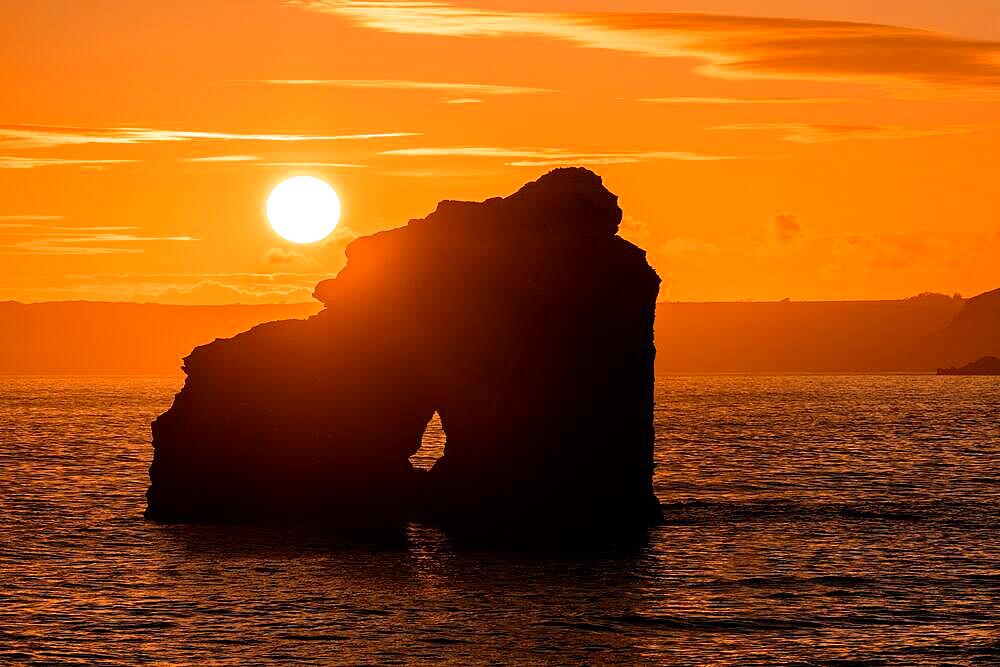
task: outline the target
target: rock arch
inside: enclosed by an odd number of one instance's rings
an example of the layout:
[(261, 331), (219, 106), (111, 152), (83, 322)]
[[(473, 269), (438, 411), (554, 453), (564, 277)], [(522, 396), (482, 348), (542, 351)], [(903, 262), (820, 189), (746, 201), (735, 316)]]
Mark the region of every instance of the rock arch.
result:
[[(196, 349), (185, 361), (186, 383), (170, 410), (155, 421), (148, 516), (167, 520), (312, 511), (329, 518), (394, 519), (413, 513), (445, 521), (571, 520), (644, 523), (658, 516), (658, 503), (652, 492), (653, 320), (659, 280), (641, 250), (615, 234), (623, 213), (598, 176), (584, 169), (559, 169), (511, 194), (479, 203), (444, 201), (426, 218), (354, 241), (347, 249), (348, 264), (335, 279), (319, 283), (315, 295), (327, 308), (309, 320), (270, 323)], [(446, 452), (429, 473), (416, 472), (407, 460), (420, 445), (423, 429), (436, 410), (447, 434)]]

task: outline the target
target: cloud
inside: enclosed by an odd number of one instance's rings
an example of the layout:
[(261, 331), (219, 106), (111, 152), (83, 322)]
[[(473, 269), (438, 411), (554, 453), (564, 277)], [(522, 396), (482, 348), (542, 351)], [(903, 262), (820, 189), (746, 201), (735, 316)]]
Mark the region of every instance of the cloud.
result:
[(772, 230), (775, 237), (780, 243), (789, 243), (795, 240), (801, 232), (802, 228), (798, 221), (796, 216), (789, 214), (780, 214), (773, 219), (772, 224)]
[(689, 58), (701, 63), (699, 70), (706, 75), (721, 78), (769, 78), (863, 82), (897, 82), (920, 85), (937, 85), (1000, 89), (1000, 43), (957, 37), (932, 31), (868, 23), (684, 12), (640, 12), (548, 13), (478, 8), (431, 0), (286, 0), (286, 4), (339, 16), (366, 28), (404, 34), (474, 38), (524, 36), (560, 41), (586, 48), (606, 49), (648, 57)]
[(238, 303), (250, 304), (307, 302), (311, 300), (311, 289), (301, 288), (258, 290), (249, 289), (213, 280), (207, 280), (191, 286), (170, 287), (157, 293), (141, 295), (144, 299), (152, 298), (161, 303), (187, 305), (214, 305)]
[(451, 104), (472, 104), (481, 103), (482, 100), (474, 98), (457, 98), (455, 99), (451, 99), (446, 101), (446, 103)]
[(630, 215), (624, 214), (622, 221), (619, 226), (618, 233), (621, 237), (637, 245), (642, 246), (651, 238), (651, 231), (645, 222), (637, 219)]
[[(303, 168), (365, 168), (366, 165), (354, 163), (314, 161), (269, 161), (257, 156), (239, 154), (195, 157), (182, 159), (181, 162), (199, 164), (251, 163), (264, 167)], [(44, 158), (9, 156), (0, 156), (0, 169), (32, 169), (44, 167), (77, 167), (95, 169), (103, 169), (110, 165), (133, 164), (140, 161), (133, 159), (86, 159)]]
[(911, 231), (891, 234), (849, 234), (834, 238), (830, 243), (830, 253), (837, 262), (838, 270), (861, 266), (865, 268), (883, 271), (905, 271), (936, 265), (953, 270), (969, 265), (978, 253), (989, 252), (989, 244), (981, 239), (973, 240), (966, 235), (924, 231)]
[(423, 179), (448, 179), (454, 182), (463, 181), (479, 181), (484, 178), (500, 175), (502, 171), (499, 167), (478, 165), (474, 167), (467, 165), (463, 165), (459, 168), (451, 167), (445, 168), (436, 166), (430, 167), (385, 169), (379, 171), (380, 176)]
[(437, 82), (390, 79), (270, 79), (259, 81), (262, 83), (276, 85), (309, 86), (415, 91), (434, 92), (472, 96), (493, 96), (539, 94), (559, 92), (553, 89), (510, 85), (474, 83)]
[(45, 277), (27, 276), (0, 278), (0, 295), (27, 300), (55, 300), (78, 299), (186, 304), (251, 303), (288, 303), (313, 302), (311, 292), (317, 282), (332, 276), (333, 272), (298, 273), (283, 271), (271, 273), (112, 273), (62, 274)]
[(262, 259), (267, 266), (283, 267), (287, 270), (292, 269), (307, 269), (314, 270), (321, 267), (332, 272), (338, 271), (346, 262), (345, 249), (350, 242), (357, 238), (358, 234), (345, 225), (340, 223), (329, 236), (317, 243), (292, 247), (283, 246), (273, 247), (264, 253)]
[(215, 156), (208, 156), (188, 158), (182, 161), (196, 163), (217, 163), (240, 162), (251, 162), (260, 160), (259, 157), (251, 155), (217, 155)]
[(715, 244), (694, 238), (681, 236), (672, 238), (660, 246), (655, 252), (651, 262), (667, 276), (673, 276), (714, 272), (720, 264), (720, 259), (724, 253), (724, 249)]
[(583, 164), (597, 165), (620, 164), (628, 164), (660, 160), (706, 162), (732, 160), (739, 159), (733, 156), (718, 156), (687, 152), (674, 152), (650, 151), (645, 152), (614, 154), (582, 154), (565, 157), (525, 160), (517, 160), (507, 163), (509, 166), (526, 167), (544, 167), (573, 166)]
[[(122, 145), (164, 142), (213, 141), (289, 142), (318, 142), (393, 138), (419, 136), (416, 132), (390, 132), (328, 135), (322, 134), (271, 134), (218, 132), (121, 127), (92, 128), (60, 126), (25, 125), (0, 126), (0, 146), (11, 148), (30, 148), (93, 144), (105, 144)], [(92, 163), (110, 161), (87, 161)]]
[[(752, 294), (763, 299), (872, 298), (872, 285), (876, 286), (879, 298), (894, 298), (924, 290), (954, 292), (962, 283), (982, 285), (984, 270), (988, 274), (1000, 249), (1000, 240), (989, 226), (974, 230), (940, 229), (917, 229), (893, 233), (836, 231), (826, 234), (810, 229), (807, 234), (799, 221), (789, 216), (781, 216), (769, 222), (768, 233), (750, 233), (706, 240), (679, 236), (660, 246), (648, 244), (650, 261), (663, 277), (671, 300), (699, 299), (722, 300), (742, 299)], [(783, 242), (777, 236), (783, 229), (792, 242)], [(734, 277), (730, 280), (719, 280), (720, 275)]]
[(782, 139), (790, 142), (811, 144), (847, 140), (872, 139), (878, 140), (915, 138), (921, 137), (960, 134), (973, 131), (974, 128), (958, 126), (938, 128), (909, 128), (891, 125), (810, 124), (805, 123), (746, 123), (713, 127), (718, 130), (753, 131), (775, 132), (782, 135)]
[(658, 160), (697, 161), (715, 161), (739, 159), (733, 156), (721, 156), (687, 152), (673, 151), (603, 152), (598, 153), (576, 152), (560, 148), (515, 148), (455, 146), (451, 147), (421, 147), (381, 151), (382, 155), (429, 157), (465, 157), (510, 159), (507, 165), (520, 167), (559, 166), (637, 163)]
[(388, 155), (415, 156), (454, 156), (511, 158), (518, 157), (541, 157), (564, 152), (560, 149), (530, 149), (487, 147), (459, 147), (424, 147), (401, 149), (397, 149), (382, 151), (381, 154)]
[(640, 102), (660, 104), (689, 105), (788, 105), (811, 104), (837, 104), (855, 101), (848, 98), (742, 98), (720, 97), (648, 97), (639, 99)]
[(20, 224), (0, 227), (0, 254), (57, 255), (85, 255), (140, 254), (145, 252), (144, 248), (134, 246), (152, 242), (186, 242), (199, 240), (189, 236), (148, 236), (129, 232), (139, 228), (128, 226), (84, 226), (78, 227), (58, 226), (52, 227), (35, 224)]
[(0, 156), (0, 169), (33, 169), (43, 167), (75, 166), (89, 168), (102, 168), (108, 165), (133, 163), (137, 160), (117, 159), (78, 159), (21, 157), (13, 156)]
[(265, 252), (263, 258), (265, 263), (272, 265), (300, 265), (317, 266), (318, 262), (313, 258), (306, 255), (299, 251), (277, 247), (272, 248)]
[(25, 221), (29, 222), (36, 221), (52, 221), (65, 219), (65, 216), (59, 215), (37, 214), (9, 214), (7, 215), (0, 215), (0, 221)]
[(353, 163), (325, 162), (318, 161), (308, 162), (260, 162), (258, 166), (275, 167), (308, 168), (366, 168), (366, 165)]
[(254, 163), (258, 166), (272, 167), (332, 168), (365, 168), (365, 165), (353, 163), (314, 161), (272, 161), (259, 156), (235, 154), (236, 155), (219, 155), (188, 158), (181, 161), (192, 163)]

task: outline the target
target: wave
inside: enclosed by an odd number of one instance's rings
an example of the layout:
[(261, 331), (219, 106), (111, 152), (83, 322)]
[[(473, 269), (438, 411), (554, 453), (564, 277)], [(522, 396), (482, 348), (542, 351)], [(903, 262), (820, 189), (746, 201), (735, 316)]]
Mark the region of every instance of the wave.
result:
[(916, 523), (924, 522), (973, 529), (1000, 529), (1000, 501), (943, 501), (939, 500), (832, 502), (806, 500), (768, 499), (741, 501), (709, 501), (693, 499), (663, 503), (664, 524), (671, 525), (712, 524), (733, 522), (774, 521), (838, 521)]

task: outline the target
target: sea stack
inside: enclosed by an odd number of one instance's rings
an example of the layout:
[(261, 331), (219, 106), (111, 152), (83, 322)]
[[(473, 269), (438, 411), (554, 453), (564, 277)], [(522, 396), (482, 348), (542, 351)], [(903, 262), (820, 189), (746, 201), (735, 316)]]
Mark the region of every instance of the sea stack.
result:
[[(147, 516), (163, 520), (312, 516), (333, 521), (367, 522), (418, 517), (451, 525), (516, 527), (546, 525), (615, 526), (645, 524), (660, 518), (659, 504), (653, 493), (653, 322), (659, 279), (641, 249), (616, 235), (622, 214), (615, 197), (590, 170), (575, 168), (555, 170), (506, 197), (477, 202), (443, 201), (428, 217), (354, 241), (347, 249), (348, 263), (336, 278), (319, 283), (315, 293), (326, 309), (308, 320), (276, 322), (197, 348), (185, 361), (186, 382), (171, 408), (153, 423), (154, 449)], [(445, 454), (428, 474), (413, 469), (407, 459), (419, 448), (424, 427), (436, 410), (447, 437)]]

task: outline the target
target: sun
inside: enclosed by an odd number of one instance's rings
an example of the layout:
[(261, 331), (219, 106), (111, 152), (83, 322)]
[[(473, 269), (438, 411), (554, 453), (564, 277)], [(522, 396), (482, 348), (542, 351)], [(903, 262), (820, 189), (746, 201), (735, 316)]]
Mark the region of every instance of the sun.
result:
[(267, 200), (266, 215), (272, 229), (281, 237), (294, 243), (303, 244), (314, 243), (327, 237), (337, 226), (341, 213), (341, 204), (338, 195), (330, 185), (321, 179), (310, 176), (296, 176), (284, 180), (272, 190)]

